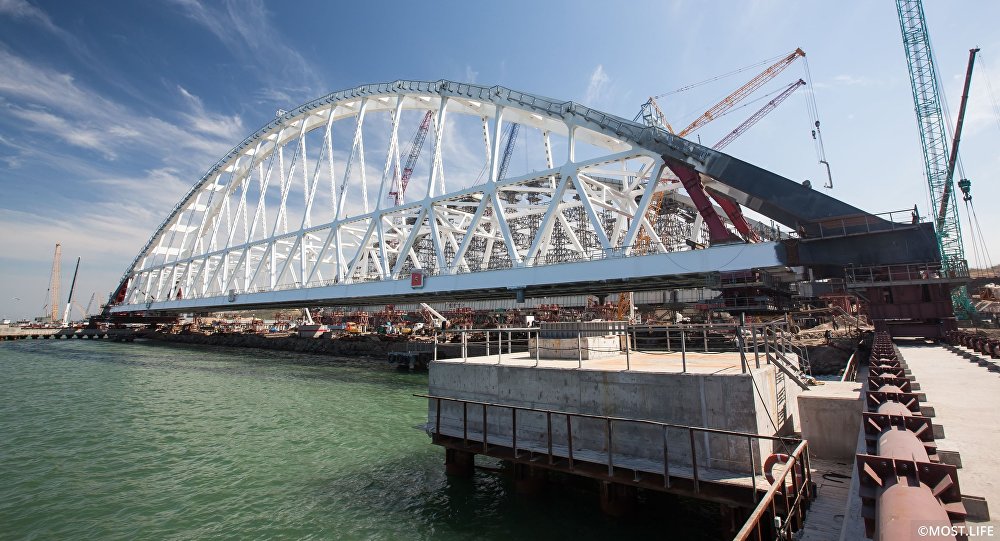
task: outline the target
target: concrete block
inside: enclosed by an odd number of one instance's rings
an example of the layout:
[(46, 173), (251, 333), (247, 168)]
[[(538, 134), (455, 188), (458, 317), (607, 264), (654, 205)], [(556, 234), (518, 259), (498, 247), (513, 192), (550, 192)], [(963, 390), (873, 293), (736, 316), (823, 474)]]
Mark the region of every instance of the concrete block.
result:
[(798, 410), (801, 416), (802, 436), (809, 441), (810, 452), (815, 457), (825, 459), (852, 459), (856, 450), (856, 436), (862, 421), (863, 402), (861, 396), (862, 384), (850, 382), (828, 382), (804, 392), (798, 396)]
[[(541, 338), (539, 342), (539, 358), (544, 359), (578, 359), (582, 356), (583, 360), (601, 359), (615, 357), (620, 354), (621, 343), (618, 336), (583, 336), (579, 340), (575, 337), (571, 338)], [(535, 351), (535, 339), (531, 338), (529, 342), (529, 351)]]

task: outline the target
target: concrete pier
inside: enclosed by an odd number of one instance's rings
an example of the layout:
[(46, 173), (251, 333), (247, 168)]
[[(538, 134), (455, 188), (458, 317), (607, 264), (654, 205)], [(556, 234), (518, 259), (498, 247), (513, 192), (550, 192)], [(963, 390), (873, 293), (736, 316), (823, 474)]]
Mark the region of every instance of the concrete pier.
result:
[(623, 481), (625, 486), (657, 489), (750, 509), (770, 486), (761, 467), (771, 452), (788, 452), (796, 445), (767, 438), (792, 433), (797, 425), (797, 396), (802, 390), (772, 365), (750, 366), (743, 372), (745, 360), (739, 353), (668, 353), (623, 353), (595, 360), (537, 359), (529, 352), (434, 361), (429, 367), (429, 391), (430, 399), (428, 428), (437, 443), (448, 448), (448, 472), (464, 472), (468, 452), (528, 462), (555, 469), (560, 467), (610, 483), (602, 491), (602, 504), (612, 513), (627, 507), (630, 491), (614, 485)]

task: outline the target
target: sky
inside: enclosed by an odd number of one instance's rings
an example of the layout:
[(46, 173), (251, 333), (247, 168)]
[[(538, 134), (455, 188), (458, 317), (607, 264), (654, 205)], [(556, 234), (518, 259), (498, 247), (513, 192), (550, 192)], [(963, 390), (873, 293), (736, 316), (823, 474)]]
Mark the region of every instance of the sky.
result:
[[(926, 215), (929, 203), (907, 69), (894, 2), (863, 0), (636, 1), (611, 4), (596, 1), (414, 2), (368, 2), (364, 3), (170, 0), (64, 1), (0, 0), (0, 318), (30, 318), (44, 314), (55, 243), (62, 243), (61, 305), (65, 301), (76, 257), (82, 257), (75, 300), (82, 306), (104, 302), (144, 243), (189, 188), (227, 151), (283, 110), (337, 90), (398, 79), (449, 80), (497, 85), (576, 102), (631, 119), (648, 96), (666, 94), (659, 102), (673, 125), (684, 125), (755, 74), (752, 69), (682, 92), (671, 91), (801, 49), (806, 53), (834, 187), (829, 194), (873, 213), (917, 207)], [(1000, 3), (979, 0), (927, 1), (924, 9), (950, 112), (956, 115), (970, 47), (980, 46), (961, 146), (963, 171), (973, 182), (973, 201), (993, 264), (1000, 262), (1000, 216), (994, 203), (1000, 199), (1000, 125), (996, 99), (1000, 90), (1000, 35), (995, 32)], [(727, 148), (725, 152), (798, 181), (810, 179), (817, 188), (825, 177), (815, 151), (807, 108), (808, 91), (799, 91)], [(714, 144), (770, 97), (749, 104), (699, 130), (705, 144)], [(770, 94), (804, 75), (806, 64), (799, 60), (754, 97)], [(975, 245), (962, 209), (969, 265), (986, 262), (980, 242)]]

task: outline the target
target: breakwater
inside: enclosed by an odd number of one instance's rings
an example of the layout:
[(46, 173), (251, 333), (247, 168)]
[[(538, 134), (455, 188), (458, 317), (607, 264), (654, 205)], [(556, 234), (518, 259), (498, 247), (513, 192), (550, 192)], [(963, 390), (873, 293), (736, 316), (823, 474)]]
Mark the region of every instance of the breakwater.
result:
[[(424, 340), (409, 340), (373, 335), (346, 336), (334, 339), (324, 338), (302, 338), (296, 335), (218, 334), (173, 334), (158, 332), (146, 332), (140, 336), (166, 342), (195, 345), (203, 345), (242, 348), (255, 348), (300, 353), (358, 358), (363, 356), (384, 361), (390, 352), (403, 352), (407, 351), (432, 352), (435, 346), (433, 342)], [(453, 358), (461, 355), (461, 344), (441, 343), (437, 345), (439, 358)]]

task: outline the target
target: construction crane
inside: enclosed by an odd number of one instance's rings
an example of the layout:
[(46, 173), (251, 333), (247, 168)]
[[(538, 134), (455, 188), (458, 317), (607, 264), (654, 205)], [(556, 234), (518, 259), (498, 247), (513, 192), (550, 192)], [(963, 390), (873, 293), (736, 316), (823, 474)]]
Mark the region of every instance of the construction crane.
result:
[(50, 281), (47, 293), (48, 297), (47, 313), (52, 323), (56, 322), (59, 317), (59, 300), (60, 278), (61, 271), (60, 267), (61, 253), (61, 244), (56, 242), (50, 277)]
[(90, 312), (96, 297), (96, 291), (91, 293), (93, 294), (92, 295), (85, 310), (84, 311), (84, 317), (85, 317), (90, 314)]
[(498, 169), (497, 180), (505, 179), (507, 171), (513, 152), (514, 147), (519, 131), (519, 124), (515, 123), (512, 123), (505, 132), (505, 145), (501, 161)]
[[(802, 48), (797, 48), (759, 73), (739, 88), (714, 105), (685, 128), (676, 134), (682, 137), (686, 136), (727, 112), (762, 86), (773, 79), (798, 58), (806, 56)], [(637, 118), (641, 118), (647, 125), (659, 127), (675, 133), (656, 101), (656, 96), (651, 96), (643, 105)], [(723, 202), (722, 198), (709, 194), (720, 205), (746, 240), (755, 240), (757, 236), (745, 221), (739, 208), (734, 202), (728, 201)], [(650, 223), (654, 222), (661, 209), (664, 196), (663, 192), (655, 192), (650, 202), (646, 215)], [(785, 94), (781, 99), (775, 98), (772, 102), (777, 102), (769, 108), (766, 106), (752, 116), (753, 121), (746, 125), (740, 133), (745, 131), (787, 97)], [(650, 238), (643, 228), (636, 237), (636, 247), (640, 254), (649, 248)], [(782, 94), (791, 93), (787, 88)], [(731, 135), (734, 140), (739, 134)]]
[(806, 84), (802, 78), (789, 85), (779, 94), (762, 107), (731, 132), (713, 146), (712, 148), (716, 150), (720, 150), (732, 142), (774, 109), (797, 89)]
[(73, 294), (75, 289), (75, 285), (80, 263), (81, 259), (79, 256), (76, 264), (65, 310), (62, 320), (62, 326), (67, 328), (70, 318), (70, 313), (73, 302)]
[[(897, 8), (903, 42), (908, 65), (918, 127), (921, 139), (925, 170), (932, 205), (939, 205), (935, 218), (936, 235), (944, 271), (952, 271), (966, 264), (957, 207), (954, 197), (950, 197), (953, 171), (949, 171), (949, 155), (940, 90), (928, 31), (921, 0), (896, 0)], [(975, 313), (965, 285), (952, 290), (952, 303), (957, 315), (967, 317)], [(970, 54), (970, 72), (974, 55)]]
[[(976, 55), (981, 49), (973, 47), (970, 51), (965, 82), (955, 129), (948, 165), (946, 181), (936, 219), (937, 227), (940, 229), (947, 218), (947, 210), (951, 201), (951, 195), (955, 169), (957, 162), (958, 152), (971, 83), (972, 74)], [(971, 185), (968, 180), (964, 180), (969, 186), (962, 186), (962, 190), (967, 194)]]
[[(776, 76), (796, 59), (806, 54), (798, 48), (767, 68), (707, 111), (677, 135), (685, 136), (723, 114)], [(805, 85), (805, 81), (800, 79), (791, 84), (715, 145), (714, 149), (719, 150), (732, 142), (774, 109), (799, 87)], [(736, 202), (723, 196), (709, 192), (708, 195), (719, 204), (730, 220), (747, 241), (756, 242), (760, 240), (756, 232), (750, 227)], [(651, 96), (642, 106), (636, 120), (641, 118), (646, 125), (653, 126), (675, 133), (658, 104), (655, 96)], [(619, 293), (615, 316), (620, 320), (635, 313), (631, 292)], [(655, 192), (650, 203), (646, 215), (650, 224), (654, 223), (660, 211), (664, 197), (664, 192)], [(636, 241), (636, 251), (641, 254), (648, 250), (651, 239), (644, 229), (640, 228)]]
[(805, 57), (805, 52), (798, 48), (770, 66), (732, 93), (713, 106), (676, 135), (684, 137), (727, 112), (740, 102), (779, 74), (799, 57)]
[(414, 135), (411, 141), (409, 153), (403, 167), (402, 172), (395, 183), (396, 188), (389, 192), (389, 196), (393, 201), (395, 206), (402, 204), (405, 191), (413, 172), (415, 165), (424, 145), (434, 115), (434, 111), (427, 111), (422, 121)]

